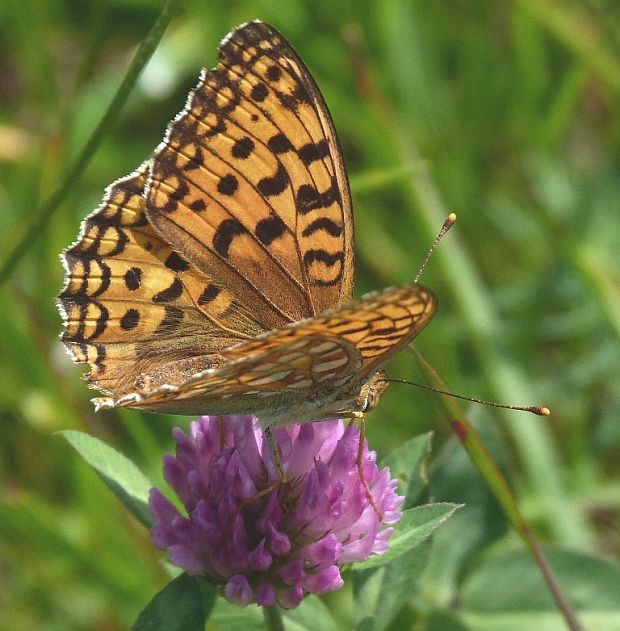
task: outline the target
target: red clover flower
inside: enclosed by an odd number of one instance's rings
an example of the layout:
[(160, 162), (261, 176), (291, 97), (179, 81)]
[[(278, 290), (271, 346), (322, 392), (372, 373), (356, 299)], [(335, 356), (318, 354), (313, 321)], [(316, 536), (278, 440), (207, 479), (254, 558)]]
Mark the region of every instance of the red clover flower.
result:
[(342, 565), (367, 559), (371, 554), (383, 554), (387, 549), (387, 541), (401, 515), (398, 511), (403, 499), (395, 493), (396, 481), (391, 479), (388, 468), (378, 471), (375, 454), (364, 444), (360, 463), (366, 485), (358, 472), (359, 428), (339, 421), (326, 421), (281, 427), (272, 430), (287, 481), (280, 484), (280, 474), (263, 431), (255, 418), (203, 416), (191, 424), (188, 437), (177, 427), (173, 432), (176, 443), (176, 456), (164, 455), (163, 464), (165, 479), (181, 500), (186, 512), (186, 517), (155, 487), (151, 491), (149, 504), (154, 520), (151, 537), (159, 549), (168, 551), (172, 562), (192, 575), (201, 575), (223, 586), (223, 593), (228, 599), (241, 605), (252, 603), (267, 606), (277, 603), (286, 608), (297, 608), (306, 593), (320, 594), (338, 589), (343, 583), (340, 570)]

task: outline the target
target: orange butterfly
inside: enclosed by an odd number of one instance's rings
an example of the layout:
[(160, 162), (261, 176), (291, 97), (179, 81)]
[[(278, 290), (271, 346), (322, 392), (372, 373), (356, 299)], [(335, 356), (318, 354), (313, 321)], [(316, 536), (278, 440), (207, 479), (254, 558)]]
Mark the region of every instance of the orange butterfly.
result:
[(237, 28), (222, 41), (217, 67), (203, 72), (198, 86), (190, 93), (184, 110), (173, 120), (153, 158), (133, 174), (110, 185), (101, 206), (84, 221), (78, 241), (63, 254), (67, 280), (58, 302), (66, 325), (62, 338), (75, 361), (90, 364), (89, 382), (110, 396), (94, 400), (97, 408), (126, 407), (181, 414), (256, 414), (265, 426), (358, 416), (375, 404), (386, 385), (379, 368), (422, 330), (435, 313), (436, 299), (430, 290), (416, 283), (375, 292), (351, 303), (354, 271), (352, 210), (347, 176), (333, 123), (317, 85), (295, 51), (273, 27), (258, 21)]

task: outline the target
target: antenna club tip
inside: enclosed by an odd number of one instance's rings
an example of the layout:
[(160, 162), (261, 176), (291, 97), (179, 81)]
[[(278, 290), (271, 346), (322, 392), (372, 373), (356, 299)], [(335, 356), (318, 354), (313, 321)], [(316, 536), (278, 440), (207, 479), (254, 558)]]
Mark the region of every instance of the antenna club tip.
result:
[(440, 232), (439, 239), (448, 231), (452, 228), (457, 219), (457, 215), (454, 213), (450, 213), (446, 219), (445, 219)]
[(525, 409), (528, 411), (539, 416), (550, 416), (551, 412), (549, 408), (545, 406), (533, 406)]

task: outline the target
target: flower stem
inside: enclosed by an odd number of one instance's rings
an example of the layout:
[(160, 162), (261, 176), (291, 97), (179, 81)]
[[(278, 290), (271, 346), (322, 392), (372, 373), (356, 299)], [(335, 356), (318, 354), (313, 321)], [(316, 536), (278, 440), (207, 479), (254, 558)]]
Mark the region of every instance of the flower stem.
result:
[(267, 629), (270, 631), (284, 631), (285, 628), (283, 622), (282, 616), (279, 608), (277, 604), (266, 607), (262, 607)]

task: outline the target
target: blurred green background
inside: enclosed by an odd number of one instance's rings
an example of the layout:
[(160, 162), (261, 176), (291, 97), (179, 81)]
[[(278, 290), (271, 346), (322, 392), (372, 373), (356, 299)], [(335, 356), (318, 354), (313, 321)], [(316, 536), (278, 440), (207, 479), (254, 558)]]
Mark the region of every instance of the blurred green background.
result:
[[(158, 484), (160, 455), (171, 447), (170, 427), (188, 420), (123, 411), (93, 414), (89, 392), (57, 338), (62, 324), (53, 302), (63, 282), (58, 253), (77, 237), (80, 220), (98, 205), (105, 185), (135, 169), (161, 140), (167, 122), (180, 110), (202, 67), (215, 64), (217, 42), (238, 23), (259, 17), (280, 29), (309, 66), (329, 105), (342, 144), (352, 184), (356, 223), (357, 293), (411, 280), (447, 212), (456, 211), (460, 219), (431, 261), (422, 279), (440, 296), (440, 311), (415, 344), (453, 391), (512, 403), (549, 405), (554, 415), (548, 419), (464, 405), (515, 489), (523, 511), (540, 539), (560, 554), (561, 579), (571, 581), (579, 567), (580, 610), (596, 629), (620, 629), (620, 602), (602, 602), (586, 576), (620, 578), (620, 200), (620, 4), (598, 0), (568, 1), (303, 1), (189, 2), (175, 20), (85, 173), (0, 290), (0, 626), (4, 629), (124, 629), (168, 578), (147, 534), (55, 431), (73, 427), (96, 435), (132, 458)], [(37, 209), (53, 192), (107, 108), (136, 48), (156, 19), (162, 3), (146, 0), (9, 0), (0, 4), (0, 263), (23, 234)], [(525, 556), (522, 572), (515, 572), (514, 556), (523, 549), (459, 445), (442, 424), (443, 408), (436, 395), (394, 384), (369, 418), (369, 442), (381, 457), (413, 434), (436, 431), (429, 473), (433, 499), (467, 503), (434, 540), (426, 570), (411, 583), (415, 596), (399, 624), (420, 629), (517, 629), (531, 614), (527, 607), (553, 612), (547, 601), (514, 603), (509, 591), (535, 571)], [(423, 380), (406, 351), (389, 367), (391, 376)], [(508, 598), (471, 596), (486, 581)], [(337, 610), (346, 599), (346, 589), (326, 602)], [(551, 612), (547, 628), (563, 628)]]

